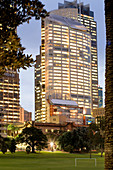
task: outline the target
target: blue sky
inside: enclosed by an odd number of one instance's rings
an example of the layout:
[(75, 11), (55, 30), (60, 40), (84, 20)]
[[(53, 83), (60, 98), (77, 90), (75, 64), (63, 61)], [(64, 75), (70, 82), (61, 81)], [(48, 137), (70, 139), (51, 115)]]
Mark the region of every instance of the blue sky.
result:
[[(99, 85), (103, 87), (105, 93), (105, 42), (106, 44), (105, 35), (105, 23), (104, 0), (79, 0), (85, 4), (90, 4), (90, 7), (93, 12), (94, 10), (95, 20), (97, 23), (97, 36), (98, 54), (98, 79)], [(41, 25), (39, 20), (36, 20), (32, 19), (28, 25), (27, 23), (22, 25), (18, 28), (18, 34), (21, 39), (22, 45), (26, 48), (25, 53), (28, 54), (32, 54), (32, 55), (35, 60), (35, 56), (39, 54), (41, 41)], [(29, 68), (26, 70), (21, 69), (20, 74), (20, 103), (23, 108), (27, 110), (32, 112), (33, 114), (32, 118), (34, 119), (34, 73), (34, 68), (32, 67), (33, 68)], [(50, 11), (58, 8), (58, 2), (62, 3), (65, 1), (63, 0), (43, 0), (41, 1), (44, 5), (45, 3), (45, 8), (48, 12)], [(68, 0), (71, 1), (73, 0)]]

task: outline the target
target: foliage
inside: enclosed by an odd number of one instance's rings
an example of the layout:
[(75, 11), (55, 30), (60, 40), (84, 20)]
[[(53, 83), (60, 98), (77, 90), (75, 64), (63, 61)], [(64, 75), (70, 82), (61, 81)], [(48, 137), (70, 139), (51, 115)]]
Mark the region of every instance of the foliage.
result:
[(2, 143), (1, 148), (2, 153), (5, 154), (7, 151), (7, 147), (6, 143)]
[(24, 143), (24, 142), (31, 146), (33, 154), (35, 151), (34, 147), (39, 145), (43, 148), (47, 146), (47, 139), (46, 135), (44, 135), (42, 131), (40, 130), (42, 129), (38, 129), (34, 127), (25, 127), (27, 128), (23, 129), (22, 133), (18, 136), (16, 140), (18, 141), (16, 142)]
[(104, 142), (105, 136), (104, 132), (105, 128), (105, 123), (104, 119), (100, 119), (100, 123), (99, 121), (98, 124), (92, 123), (89, 127), (89, 134), (90, 132), (89, 136), (90, 144), (90, 150), (92, 147), (99, 148), (100, 148), (101, 152), (101, 158), (103, 156), (104, 146)]
[(19, 128), (14, 126), (13, 124), (9, 124), (7, 127), (7, 132), (9, 136), (15, 136), (15, 131), (18, 131), (19, 129)]
[(0, 148), (4, 155), (6, 151), (7, 153), (7, 150), (9, 145), (10, 139), (8, 138), (3, 138), (1, 135), (0, 138)]
[(99, 128), (97, 124), (95, 123), (91, 123), (89, 126), (90, 129), (94, 132), (99, 130)]
[(81, 127), (76, 129), (79, 141), (78, 144), (78, 148), (82, 151), (87, 151), (88, 153), (89, 149), (89, 139), (88, 132), (88, 128), (84, 127)]
[(65, 149), (64, 148), (71, 144), (71, 132), (64, 132), (62, 136), (59, 136), (59, 140), (58, 138), (59, 142), (59, 145), (61, 145), (61, 149)]
[(0, 75), (7, 71), (6, 70), (11, 68), (14, 70), (22, 68), (25, 69), (28, 67), (31, 67), (34, 62), (33, 57), (32, 59), (31, 55), (25, 55), (24, 52), (25, 48), (21, 46), (20, 39), (17, 34), (16, 30), (18, 26), (26, 22), (29, 23), (29, 20), (33, 17), (35, 17), (36, 20), (39, 20), (41, 16), (43, 19), (48, 14), (46, 10), (43, 7), (45, 6), (38, 0), (1, 0), (0, 5), (0, 13), (2, 17), (0, 17)]
[(86, 150), (90, 149), (87, 147), (89, 147), (88, 134), (87, 128), (78, 128), (76, 129), (72, 130), (74, 131), (64, 132), (59, 138), (59, 144), (60, 144), (62, 149), (66, 151), (68, 147), (69, 148), (71, 145), (72, 147), (70, 149), (71, 152), (82, 150), (83, 151), (85, 147)]
[(11, 153), (15, 153), (16, 147), (16, 143), (15, 139), (12, 139), (9, 144), (9, 149)]
[(83, 127), (79, 127), (73, 130), (74, 131), (64, 132), (60, 137), (59, 135), (58, 141), (59, 139), (59, 144), (64, 151), (72, 152), (79, 151), (86, 152), (90, 152), (90, 158), (91, 156), (91, 150), (93, 149), (100, 148), (101, 152), (101, 156), (102, 156), (104, 149), (104, 136), (102, 136), (100, 129), (95, 123), (93, 123), (87, 128)]

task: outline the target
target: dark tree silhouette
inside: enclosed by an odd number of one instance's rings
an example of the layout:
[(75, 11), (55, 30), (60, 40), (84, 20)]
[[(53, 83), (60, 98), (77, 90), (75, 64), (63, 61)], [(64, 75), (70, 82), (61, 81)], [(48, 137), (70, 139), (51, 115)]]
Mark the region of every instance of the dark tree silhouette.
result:
[(29, 20), (33, 17), (35, 17), (36, 20), (39, 20), (41, 16), (43, 18), (47, 15), (47, 11), (43, 8), (45, 6), (38, 0), (1, 0), (0, 3), (0, 48), (0, 75), (7, 71), (6, 70), (11, 68), (14, 70), (18, 69), (18, 71), (21, 67), (24, 69), (31, 66), (34, 62), (32, 56), (30, 55), (25, 55), (24, 52), (25, 48), (21, 46), (20, 39), (17, 34), (16, 30), (18, 26), (26, 22), (29, 23)]
[(25, 143), (24, 142), (28, 144), (30, 147), (31, 145), (32, 151), (33, 154), (35, 151), (34, 147), (37, 146), (39, 146), (40, 144), (41, 148), (43, 148), (47, 146), (47, 139), (46, 135), (44, 135), (42, 131), (40, 130), (42, 129), (38, 129), (34, 127), (28, 127), (24, 129), (23, 129), (22, 133), (17, 137), (16, 141), (21, 143)]
[(9, 144), (9, 149), (11, 153), (15, 153), (16, 147), (16, 143), (15, 139), (12, 139)]

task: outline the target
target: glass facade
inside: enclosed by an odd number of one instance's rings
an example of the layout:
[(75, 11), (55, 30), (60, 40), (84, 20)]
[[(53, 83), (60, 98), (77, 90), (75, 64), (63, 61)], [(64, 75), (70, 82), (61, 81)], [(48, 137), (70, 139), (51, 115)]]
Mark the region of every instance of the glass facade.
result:
[[(41, 69), (39, 73), (41, 79), (40, 82), (41, 86), (35, 86), (35, 95), (37, 91), (38, 92), (37, 96), (41, 96), (40, 105), (41, 106), (39, 114), (35, 106), (35, 119), (39, 121), (48, 121), (49, 110), (49, 106), (47, 102), (48, 99), (53, 98), (65, 100), (73, 100), (81, 107), (85, 107), (88, 113), (91, 113), (91, 37), (86, 28), (78, 22), (74, 20), (60, 16), (51, 14), (50, 16), (45, 19), (45, 21), (42, 21), (41, 38), (42, 41), (41, 50), (40, 62), (35, 67), (35, 73), (39, 69)], [(35, 78), (36, 83), (38, 73), (36, 73)]]
[[(92, 87), (91, 91), (92, 95), (92, 109), (97, 108), (98, 108), (98, 64), (97, 47), (97, 25), (95, 21), (94, 20), (94, 12), (90, 10), (90, 6), (89, 5), (85, 5), (82, 3), (77, 3), (77, 0), (76, 0), (72, 2), (64, 1), (64, 4), (60, 3), (58, 5), (59, 10), (51, 11), (55, 14), (58, 14), (59, 11), (60, 15), (74, 19), (74, 18), (73, 14), (70, 13), (71, 9), (72, 11), (77, 10), (78, 12), (78, 21), (86, 27), (91, 36), (91, 69)], [(67, 9), (68, 7), (68, 11)], [(75, 18), (76, 20), (76, 17)]]

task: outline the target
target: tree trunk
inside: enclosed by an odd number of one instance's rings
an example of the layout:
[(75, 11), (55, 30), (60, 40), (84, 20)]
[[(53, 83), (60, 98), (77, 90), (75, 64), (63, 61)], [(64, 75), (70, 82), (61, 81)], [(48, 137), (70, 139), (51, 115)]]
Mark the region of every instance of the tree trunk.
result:
[(90, 150), (90, 160), (91, 158), (91, 148)]
[(90, 160), (91, 158), (91, 141), (90, 143)]
[(34, 144), (34, 142), (32, 142), (32, 153), (35, 153)]
[(101, 157), (103, 157), (103, 148), (101, 144)]
[(113, 7), (113, 0), (105, 0), (105, 8), (106, 26), (106, 85), (105, 102), (105, 170), (113, 170)]

